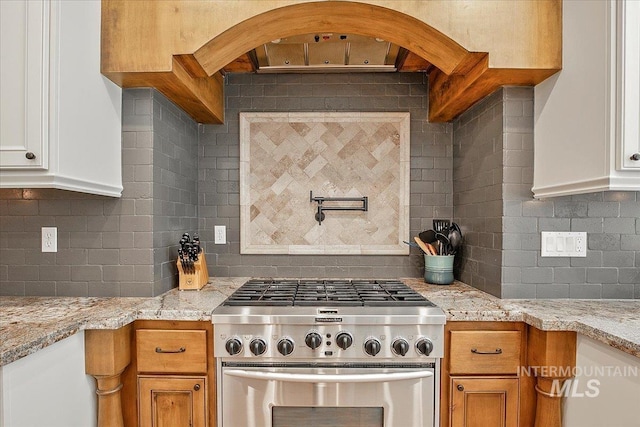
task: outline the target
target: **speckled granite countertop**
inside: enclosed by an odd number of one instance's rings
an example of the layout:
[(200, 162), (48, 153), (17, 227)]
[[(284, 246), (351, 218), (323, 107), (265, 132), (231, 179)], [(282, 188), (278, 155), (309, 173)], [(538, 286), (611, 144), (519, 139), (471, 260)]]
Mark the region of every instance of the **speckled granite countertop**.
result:
[[(0, 297), (0, 366), (10, 363), (80, 331), (90, 329), (113, 329), (121, 327), (137, 319), (178, 320), (210, 320), (211, 311), (249, 278), (216, 278), (200, 291), (179, 291), (175, 289), (155, 298), (73, 298), (51, 297)], [(542, 330), (562, 330), (575, 331), (640, 358), (640, 300), (575, 300), (565, 299), (543, 300), (502, 300), (459, 282), (446, 286), (425, 284), (420, 278), (403, 280), (443, 309), (449, 321), (523, 321)]]

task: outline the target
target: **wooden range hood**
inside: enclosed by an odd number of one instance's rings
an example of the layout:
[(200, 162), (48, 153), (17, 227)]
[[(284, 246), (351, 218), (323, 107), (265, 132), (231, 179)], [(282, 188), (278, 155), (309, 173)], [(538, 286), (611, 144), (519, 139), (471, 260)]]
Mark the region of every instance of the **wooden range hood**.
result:
[(503, 85), (535, 85), (561, 69), (562, 0), (482, 0), (379, 1), (212, 0), (203, 1), (187, 0), (102, 0), (102, 34), (101, 69), (103, 74), (122, 87), (155, 87), (201, 123), (224, 123), (224, 97), (223, 74), (227, 72), (255, 72), (255, 64), (246, 53), (272, 40), (312, 33), (342, 33), (383, 39), (401, 47), (405, 53), (397, 64), (400, 71), (428, 72), (429, 76), (429, 120), (433, 122), (449, 122), (476, 102)]

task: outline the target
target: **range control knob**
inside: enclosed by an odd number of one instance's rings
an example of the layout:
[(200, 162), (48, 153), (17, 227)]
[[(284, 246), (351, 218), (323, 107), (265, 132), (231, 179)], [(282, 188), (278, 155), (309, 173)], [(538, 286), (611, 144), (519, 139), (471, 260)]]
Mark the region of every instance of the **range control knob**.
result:
[(342, 349), (343, 350), (345, 350), (350, 347), (353, 343), (353, 337), (347, 332), (339, 332), (336, 336), (335, 340), (338, 347)]
[(232, 338), (226, 341), (225, 347), (226, 351), (231, 355), (236, 355), (240, 353), (242, 349), (242, 344), (240, 340), (236, 338)]
[(430, 354), (433, 350), (433, 344), (431, 340), (427, 338), (420, 338), (416, 343), (416, 350), (419, 352), (417, 353), (427, 356), (431, 355)]
[(398, 338), (393, 341), (392, 345), (392, 349), (394, 353), (400, 356), (405, 356), (407, 353), (409, 349), (409, 343), (403, 338)]
[(266, 350), (266, 344), (264, 340), (259, 338), (256, 338), (251, 341), (249, 346), (251, 353), (255, 355), (256, 356), (262, 355)]
[(364, 349), (365, 353), (371, 356), (375, 356), (379, 353), (381, 349), (381, 345), (379, 341), (375, 338), (370, 338), (365, 341), (364, 345)]
[(283, 355), (286, 356), (292, 353), (294, 349), (294, 344), (292, 340), (288, 338), (283, 338), (278, 342), (277, 347), (278, 351)]
[(314, 332), (311, 332), (306, 335), (305, 340), (305, 344), (310, 348), (313, 350), (317, 349), (322, 343), (322, 338), (318, 333)]

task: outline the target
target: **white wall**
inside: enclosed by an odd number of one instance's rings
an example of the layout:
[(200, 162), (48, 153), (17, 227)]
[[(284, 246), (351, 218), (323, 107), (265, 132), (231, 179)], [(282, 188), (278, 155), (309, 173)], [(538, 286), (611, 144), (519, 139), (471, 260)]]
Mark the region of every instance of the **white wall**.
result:
[[(565, 400), (563, 418), (565, 427), (640, 427), (640, 359), (584, 336), (578, 334), (576, 368), (582, 370), (584, 375), (576, 377), (578, 381), (575, 387), (577, 393)], [(605, 374), (594, 372), (594, 368), (599, 368)], [(592, 382), (590, 389), (588, 385), (589, 380), (598, 382)], [(588, 397), (586, 393), (590, 393), (594, 397)], [(579, 396), (582, 392), (586, 396)]]
[(4, 366), (1, 373), (2, 385), (0, 389), (1, 404), (3, 409), (0, 421), (1, 427), (95, 427), (97, 423), (97, 403), (95, 381), (92, 377), (85, 374), (84, 355), (84, 333), (78, 333), (37, 352)]

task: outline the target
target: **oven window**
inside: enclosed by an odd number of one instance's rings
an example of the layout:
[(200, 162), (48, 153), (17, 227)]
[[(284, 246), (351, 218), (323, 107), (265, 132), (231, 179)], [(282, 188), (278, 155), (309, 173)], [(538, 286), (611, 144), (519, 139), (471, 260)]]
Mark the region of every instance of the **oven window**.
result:
[(303, 426), (326, 427), (383, 427), (383, 407), (297, 407), (275, 406), (272, 409), (272, 427), (298, 427)]

